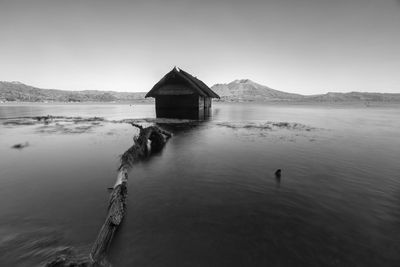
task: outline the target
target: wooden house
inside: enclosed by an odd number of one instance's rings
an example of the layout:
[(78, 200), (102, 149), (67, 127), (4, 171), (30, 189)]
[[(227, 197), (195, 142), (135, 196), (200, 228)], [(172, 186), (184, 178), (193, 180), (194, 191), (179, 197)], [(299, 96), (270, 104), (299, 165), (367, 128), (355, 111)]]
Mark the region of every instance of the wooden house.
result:
[(219, 96), (214, 92), (204, 83), (195, 77), (184, 71), (176, 67), (175, 67), (168, 73), (157, 83), (153, 87), (146, 95), (145, 97), (155, 97), (156, 113), (156, 117), (167, 118), (204, 119), (210, 115), (212, 98), (219, 98)]

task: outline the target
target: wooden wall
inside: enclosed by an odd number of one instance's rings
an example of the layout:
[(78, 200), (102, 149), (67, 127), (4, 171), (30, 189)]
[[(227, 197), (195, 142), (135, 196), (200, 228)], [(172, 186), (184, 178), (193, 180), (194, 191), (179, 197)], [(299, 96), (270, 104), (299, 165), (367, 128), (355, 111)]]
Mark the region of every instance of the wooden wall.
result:
[(162, 95), (156, 96), (156, 114), (158, 118), (171, 118), (192, 119), (198, 119), (199, 115), (199, 104), (198, 95), (190, 94), (192, 95)]
[(160, 95), (156, 96), (156, 114), (158, 118), (169, 118), (192, 119), (197, 119), (201, 120), (206, 118), (210, 116), (211, 110), (211, 98), (199, 96), (194, 94), (189, 95)]
[(189, 89), (186, 84), (168, 84), (161, 87), (157, 90), (156, 94), (159, 95), (191, 95), (193, 94), (193, 90)]

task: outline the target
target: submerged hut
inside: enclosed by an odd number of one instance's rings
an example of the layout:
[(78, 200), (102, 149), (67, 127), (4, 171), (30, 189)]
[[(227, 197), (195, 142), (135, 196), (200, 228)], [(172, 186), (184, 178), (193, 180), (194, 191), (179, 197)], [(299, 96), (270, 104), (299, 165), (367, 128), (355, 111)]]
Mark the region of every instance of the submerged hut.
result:
[(153, 87), (146, 95), (145, 97), (155, 97), (156, 113), (156, 117), (171, 118), (204, 119), (210, 115), (212, 98), (219, 98), (219, 96), (214, 92), (204, 83), (195, 77), (184, 71), (176, 67), (175, 67), (168, 73), (157, 83)]

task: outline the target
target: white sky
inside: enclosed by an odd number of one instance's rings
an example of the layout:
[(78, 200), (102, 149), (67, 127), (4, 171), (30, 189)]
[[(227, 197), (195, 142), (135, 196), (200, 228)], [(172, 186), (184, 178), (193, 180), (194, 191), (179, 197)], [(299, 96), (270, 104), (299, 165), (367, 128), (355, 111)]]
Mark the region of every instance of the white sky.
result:
[(148, 91), (166, 73), (176, 65), (201, 79), (210, 86), (216, 83), (225, 83), (237, 79), (248, 78), (277, 90), (305, 94), (312, 94), (339, 91), (400, 92), (400, 0), (394, 0), (235, 0), (185, 0), (110, 1), (100, 0), (0, 0), (0, 80), (17, 81), (43, 88), (78, 90), (90, 89), (124, 91)]

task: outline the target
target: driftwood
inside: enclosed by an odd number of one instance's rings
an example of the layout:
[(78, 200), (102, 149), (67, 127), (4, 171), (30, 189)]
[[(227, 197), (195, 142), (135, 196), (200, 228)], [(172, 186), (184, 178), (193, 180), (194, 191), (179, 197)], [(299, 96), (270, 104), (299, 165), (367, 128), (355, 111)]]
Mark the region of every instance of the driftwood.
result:
[(121, 157), (121, 163), (117, 177), (117, 179), (110, 197), (107, 217), (93, 246), (90, 254), (90, 258), (93, 262), (101, 265), (105, 265), (105, 259), (106, 253), (115, 232), (122, 220), (126, 211), (127, 180), (129, 170), (135, 162), (147, 157), (153, 152), (157, 152), (161, 150), (164, 145), (171, 134), (157, 127), (153, 126), (145, 128), (139, 125), (132, 123), (133, 126), (139, 128), (140, 132), (138, 137), (134, 139), (134, 143)]
[(121, 157), (121, 163), (118, 169), (118, 173), (115, 185), (113, 186), (109, 201), (107, 217), (92, 247), (89, 257), (89, 262), (87, 262), (83, 265), (71, 265), (70, 263), (59, 259), (47, 265), (48, 266), (110, 266), (106, 259), (106, 254), (116, 230), (122, 221), (126, 211), (127, 186), (128, 174), (133, 164), (147, 157), (152, 153), (160, 151), (171, 136), (169, 132), (163, 130), (155, 126), (152, 126), (144, 128), (138, 124), (130, 123), (135, 127), (139, 128), (140, 131), (138, 137), (134, 137), (134, 143)]

